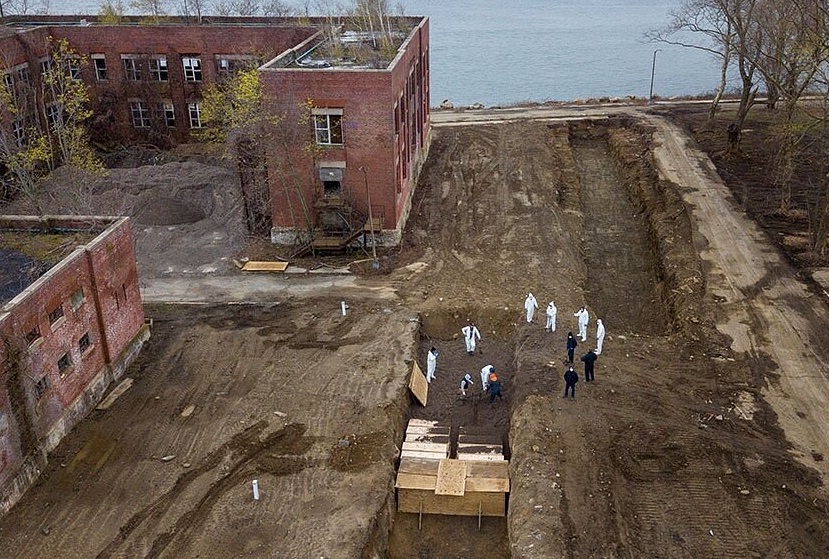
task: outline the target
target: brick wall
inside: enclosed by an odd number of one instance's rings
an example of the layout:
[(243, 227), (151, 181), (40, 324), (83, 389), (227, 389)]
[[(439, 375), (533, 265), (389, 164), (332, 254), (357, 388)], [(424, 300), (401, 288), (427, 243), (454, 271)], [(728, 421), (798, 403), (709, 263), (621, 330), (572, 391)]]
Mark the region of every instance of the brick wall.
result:
[[(274, 142), (269, 165), (274, 226), (278, 228), (304, 227), (303, 206), (310, 206), (322, 193), (322, 184), (317, 174), (318, 167), (333, 163), (344, 163), (343, 192), (367, 216), (369, 196), (373, 207), (384, 212), (384, 229), (400, 227), (411, 188), (414, 173), (421, 163), (429, 133), (428, 58), (428, 20), (423, 19), (410, 36), (388, 69), (355, 70), (334, 68), (323, 70), (273, 66), (262, 69), (262, 80), (268, 96), (273, 100), (270, 110), (280, 119), (272, 131)], [(314, 146), (313, 124), (310, 119), (308, 103), (317, 108), (342, 109), (343, 129), (343, 146)]]
[[(42, 464), (48, 451), (54, 448), (66, 433), (96, 405), (111, 382), (119, 378), (147, 336), (133, 250), (133, 239), (128, 219), (97, 223), (103, 231), (89, 244), (79, 247), (0, 310), (0, 336), (4, 342), (0, 349), (0, 511), (7, 510), (31, 482), (37, 471), (32, 465)], [(89, 230), (91, 222), (80, 219), (0, 217), (0, 229), (45, 230)]]

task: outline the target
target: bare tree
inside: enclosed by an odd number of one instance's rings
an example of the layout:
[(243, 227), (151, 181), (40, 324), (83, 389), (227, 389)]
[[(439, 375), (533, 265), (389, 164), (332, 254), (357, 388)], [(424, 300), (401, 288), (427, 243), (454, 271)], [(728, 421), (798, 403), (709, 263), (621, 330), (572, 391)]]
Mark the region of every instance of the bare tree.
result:
[(180, 0), (179, 9), (179, 14), (185, 17), (195, 19), (196, 23), (200, 24), (207, 8), (206, 0)]
[[(699, 50), (711, 54), (720, 60), (720, 72), (719, 81), (709, 112), (709, 123), (712, 122), (720, 101), (726, 89), (729, 68), (736, 67), (740, 78), (740, 102), (734, 122), (729, 126), (730, 136), (738, 138), (746, 115), (755, 101), (757, 86), (755, 78), (756, 65), (752, 50), (757, 48), (757, 38), (754, 34), (755, 26), (755, 7), (758, 0), (687, 0), (680, 8), (673, 13), (671, 21), (665, 27), (647, 32), (646, 36), (650, 40)], [(684, 37), (697, 37), (697, 41)]]
[(765, 2), (757, 31), (763, 38), (762, 47), (758, 49), (756, 63), (768, 90), (770, 99), (780, 98), (782, 105), (774, 129), (778, 144), (775, 156), (772, 179), (780, 194), (780, 211), (785, 214), (792, 206), (792, 182), (797, 158), (805, 133), (811, 124), (803, 121), (798, 105), (804, 95), (813, 87), (820, 68), (826, 64), (829, 54), (824, 38), (827, 32), (826, 15), (822, 0), (791, 0), (787, 2)]
[(130, 0), (129, 6), (138, 11), (139, 15), (149, 15), (152, 22), (157, 23), (167, 14), (165, 0)]

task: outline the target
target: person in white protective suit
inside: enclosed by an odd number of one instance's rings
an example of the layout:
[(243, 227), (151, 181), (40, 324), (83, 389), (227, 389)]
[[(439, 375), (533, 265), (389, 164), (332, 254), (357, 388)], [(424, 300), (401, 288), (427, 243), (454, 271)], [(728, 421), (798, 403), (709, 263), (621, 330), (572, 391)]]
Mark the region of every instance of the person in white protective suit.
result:
[(460, 393), (462, 398), (465, 398), (467, 395), (467, 390), (471, 387), (473, 383), (471, 375), (467, 373), (460, 381)]
[(481, 339), (480, 333), (473, 321), (469, 321), (467, 325), (462, 328), (462, 332), (466, 346), (467, 355), (474, 355), (476, 348), (476, 341)]
[(426, 378), (428, 383), (431, 383), (432, 379), (436, 378), (436, 363), (438, 355), (437, 349), (433, 345), (427, 354), (427, 369)]
[(555, 332), (556, 326), (557, 308), (552, 300), (548, 305), (546, 312), (546, 316), (547, 320), (545, 329), (551, 332)]
[(533, 319), (534, 313), (538, 306), (536, 299), (532, 293), (529, 293), (525, 300), (524, 307), (526, 311), (526, 317), (527, 323), (531, 323)]
[(589, 313), (584, 305), (580, 310), (574, 313), (574, 316), (578, 317), (579, 335), (584, 343), (587, 339), (587, 329), (589, 321)]
[(603, 343), (605, 336), (605, 327), (603, 323), (602, 319), (597, 319), (597, 328), (596, 337), (597, 341), (595, 354), (600, 355), (602, 352)]
[(488, 385), (489, 375), (495, 372), (495, 367), (491, 365), (485, 365), (481, 370), (482, 392), (486, 392)]

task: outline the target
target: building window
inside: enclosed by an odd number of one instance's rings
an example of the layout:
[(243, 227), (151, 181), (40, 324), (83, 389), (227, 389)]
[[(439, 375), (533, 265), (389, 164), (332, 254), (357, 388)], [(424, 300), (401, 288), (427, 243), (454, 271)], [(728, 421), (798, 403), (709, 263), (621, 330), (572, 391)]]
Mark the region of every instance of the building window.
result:
[(28, 64), (24, 64), (17, 67), (16, 70), (16, 76), (18, 81), (28, 84), (30, 81), (30, 75), (29, 71)]
[(13, 131), (14, 137), (18, 146), (22, 146), (25, 142), (25, 119), (16, 119), (13, 123)]
[(175, 127), (175, 111), (174, 106), (172, 102), (164, 102), (158, 104), (157, 109), (158, 113), (163, 119), (167, 127)]
[(41, 75), (45, 75), (50, 71), (51, 67), (51, 59), (47, 58), (46, 59), (42, 59), (40, 62), (40, 69)]
[(94, 65), (96, 77), (97, 81), (105, 81), (108, 79), (106, 62), (105, 55), (101, 54), (92, 54), (91, 57)]
[(75, 57), (71, 57), (66, 60), (66, 70), (67, 74), (71, 79), (78, 80), (81, 78), (81, 60)]
[(241, 70), (255, 67), (260, 64), (256, 57), (243, 55), (216, 55), (216, 63), (217, 73), (221, 76), (227, 76)]
[(51, 384), (48, 375), (44, 375), (40, 380), (36, 381), (35, 386), (35, 390), (37, 398), (39, 398), (49, 390)]
[(83, 355), (87, 350), (91, 348), (91, 342), (90, 337), (88, 332), (79, 338), (78, 346), (79, 352)]
[(52, 103), (46, 107), (46, 112), (47, 122), (50, 128), (54, 128), (62, 123), (61, 110), (60, 105)]
[(190, 128), (199, 128), (203, 127), (201, 119), (201, 112), (200, 105), (197, 101), (193, 103), (189, 103), (188, 106)]
[(140, 61), (138, 58), (131, 56), (122, 56), (122, 62), (125, 74), (125, 79), (129, 81), (141, 81), (141, 76)]
[(64, 313), (63, 309), (62, 304), (58, 304), (53, 310), (49, 312), (48, 316), (50, 324), (55, 325), (60, 319), (64, 317)]
[(324, 145), (343, 145), (342, 120), (342, 109), (313, 109), (313, 118), (315, 130), (315, 135), (317, 144)]
[(7, 90), (12, 91), (14, 88), (14, 77), (12, 73), (10, 72), (6, 72), (8, 73), (4, 73), (3, 78), (5, 86)]
[(72, 361), (70, 356), (68, 353), (64, 353), (58, 360), (58, 366), (59, 376), (62, 378), (66, 376), (71, 371), (72, 365)]
[(82, 287), (80, 287), (71, 295), (70, 300), (70, 304), (73, 311), (77, 310), (83, 303), (85, 298), (84, 296), (84, 292)]
[(146, 128), (150, 127), (150, 115), (148, 105), (144, 102), (139, 100), (129, 101), (130, 112), (132, 123), (135, 128)]
[(168, 81), (168, 70), (166, 57), (162, 56), (149, 59), (149, 68), (151, 80), (156, 81), (164, 82)]
[(40, 331), (37, 325), (31, 329), (26, 335), (26, 341), (28, 346), (32, 345), (36, 342), (41, 339)]
[(201, 62), (200, 58), (190, 57), (184, 57), (182, 60), (184, 69), (185, 81), (194, 82), (198, 82), (202, 81), (202, 75)]

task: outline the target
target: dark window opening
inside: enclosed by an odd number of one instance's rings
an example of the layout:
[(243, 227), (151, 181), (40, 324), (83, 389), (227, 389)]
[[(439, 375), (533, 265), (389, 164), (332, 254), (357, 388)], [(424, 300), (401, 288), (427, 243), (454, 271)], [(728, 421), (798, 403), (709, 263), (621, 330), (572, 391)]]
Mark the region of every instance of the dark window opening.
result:
[(340, 181), (323, 181), (324, 191), (323, 193), (325, 197), (340, 197), (342, 192), (342, 185)]
[(61, 379), (62, 378), (67, 375), (70, 371), (72, 364), (71, 358), (68, 353), (62, 355), (58, 361), (58, 368)]
[(89, 333), (85, 333), (79, 340), (78, 347), (81, 353), (82, 354), (91, 347), (91, 341), (89, 335)]
[(35, 385), (35, 389), (36, 395), (39, 398), (49, 390), (51, 384), (48, 376), (43, 376), (40, 380), (36, 381)]

